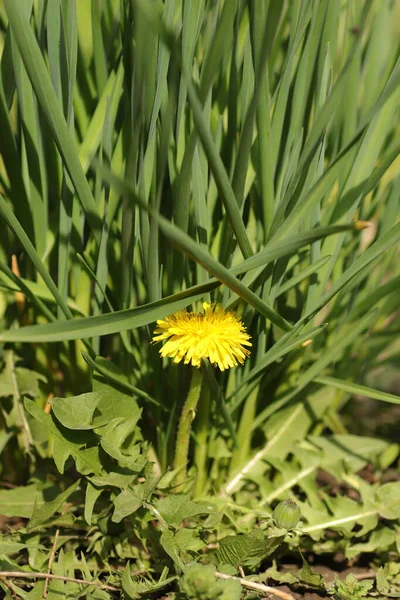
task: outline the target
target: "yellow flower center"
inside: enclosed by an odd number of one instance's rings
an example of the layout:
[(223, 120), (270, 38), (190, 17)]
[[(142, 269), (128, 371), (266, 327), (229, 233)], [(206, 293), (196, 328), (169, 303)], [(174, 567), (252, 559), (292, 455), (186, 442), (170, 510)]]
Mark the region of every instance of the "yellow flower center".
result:
[(251, 352), (243, 346), (251, 346), (250, 337), (242, 323), (233, 312), (225, 312), (222, 306), (203, 303), (204, 313), (192, 313), (185, 311), (180, 311), (162, 320), (158, 320), (153, 339), (154, 343), (167, 340), (160, 350), (161, 356), (172, 358), (177, 363), (183, 360), (185, 364), (191, 363), (194, 367), (200, 367), (202, 358), (207, 358), (213, 364), (223, 370), (233, 367), (239, 363), (243, 364), (245, 358), (249, 356)]

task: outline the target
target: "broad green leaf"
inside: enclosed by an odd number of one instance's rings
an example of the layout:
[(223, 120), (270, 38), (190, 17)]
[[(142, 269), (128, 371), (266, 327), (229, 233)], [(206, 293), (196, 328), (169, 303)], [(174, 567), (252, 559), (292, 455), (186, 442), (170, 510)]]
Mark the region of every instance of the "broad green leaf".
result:
[(145, 456), (141, 454), (141, 448), (140, 444), (131, 444), (128, 449), (122, 449), (122, 446), (127, 437), (136, 429), (136, 423), (133, 419), (126, 422), (120, 418), (116, 418), (106, 427), (95, 430), (101, 435), (100, 442), (101, 446), (106, 453), (117, 461), (120, 466), (127, 468), (134, 472), (140, 472), (146, 464), (147, 460)]
[(318, 513), (310, 508), (307, 504), (301, 503), (302, 514), (308, 522), (306, 526), (302, 528), (304, 532), (309, 534), (315, 539), (319, 538), (322, 532), (326, 529), (343, 529), (348, 531), (352, 530), (356, 523), (362, 525), (364, 520), (381, 515), (390, 520), (398, 519), (400, 514), (400, 482), (390, 482), (381, 486), (376, 490), (373, 498), (369, 501), (363, 504), (356, 502), (345, 497), (336, 497), (333, 501), (335, 510), (334, 515), (327, 513)]
[(385, 527), (372, 532), (372, 533), (367, 542), (356, 543), (349, 546), (345, 549), (346, 558), (353, 559), (362, 553), (370, 553), (386, 551), (394, 544), (396, 538), (396, 534), (394, 530)]
[(37, 488), (36, 484), (29, 484), (31, 485), (17, 487), (10, 489), (6, 489), (0, 490), (0, 498), (1, 514), (7, 517), (17, 517), (30, 518), (32, 514), (36, 497), (38, 501), (43, 499), (43, 490)]
[(183, 520), (193, 517), (200, 514), (207, 514), (210, 512), (210, 508), (204, 504), (195, 503), (190, 499), (189, 495), (178, 494), (176, 495), (169, 495), (156, 501), (155, 506), (162, 516), (168, 525), (177, 528)]
[[(93, 424), (93, 417), (97, 406), (101, 399), (101, 394), (94, 392), (90, 392), (75, 397), (59, 398), (55, 398), (51, 400), (52, 410), (58, 421), (65, 427), (75, 430), (83, 430), (92, 429), (100, 424)], [(107, 419), (104, 419), (103, 424), (107, 422)]]
[(219, 547), (212, 560), (220, 564), (231, 565), (237, 568), (243, 566), (247, 566), (253, 569), (265, 558), (274, 552), (282, 543), (287, 531), (284, 529), (275, 528), (271, 537), (268, 535), (272, 528), (269, 530), (263, 531), (257, 529), (250, 533), (237, 535), (226, 536), (219, 541)]

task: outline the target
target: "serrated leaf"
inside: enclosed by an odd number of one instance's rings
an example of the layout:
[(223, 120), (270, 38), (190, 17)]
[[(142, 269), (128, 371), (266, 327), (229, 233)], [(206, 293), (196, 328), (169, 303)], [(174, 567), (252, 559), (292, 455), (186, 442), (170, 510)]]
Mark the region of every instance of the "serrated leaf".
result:
[(181, 528), (175, 533), (175, 541), (180, 549), (180, 553), (187, 552), (197, 552), (201, 549), (205, 547), (206, 544), (200, 539), (199, 535), (199, 531), (195, 529)]
[(28, 530), (31, 530), (42, 524), (53, 516), (56, 512), (60, 510), (68, 499), (80, 485), (80, 480), (78, 480), (53, 500), (49, 502), (40, 503), (40, 504), (35, 501), (33, 512), (27, 527)]
[(41, 580), (36, 582), (33, 589), (25, 596), (25, 600), (42, 600), (44, 591), (45, 581)]
[(178, 578), (175, 576), (169, 577), (162, 577), (157, 581), (152, 581), (141, 579), (137, 581), (133, 580), (130, 571), (130, 565), (128, 560), (121, 579), (122, 588), (124, 592), (129, 600), (137, 600), (143, 594), (151, 594), (160, 591)]
[(396, 537), (396, 532), (386, 527), (372, 532), (368, 541), (364, 543), (353, 544), (347, 547), (346, 546), (345, 555), (347, 559), (352, 559), (362, 553), (372, 553), (378, 550), (381, 551), (385, 551), (389, 549), (391, 545), (395, 543)]
[(324, 577), (322, 575), (313, 573), (313, 572), (309, 565), (302, 555), (301, 556), (303, 564), (302, 568), (298, 574), (299, 580), (307, 586), (319, 589), (323, 588), (324, 581)]
[(100, 401), (97, 407), (99, 414), (98, 426), (100, 427), (102, 422), (111, 422), (113, 419), (120, 418), (136, 422), (140, 419), (142, 411), (131, 393), (121, 390), (115, 382), (108, 381), (103, 377), (95, 374), (93, 378), (93, 392), (100, 395)]
[(384, 565), (377, 570), (376, 575), (376, 585), (378, 592), (388, 598), (400, 598), (400, 578), (399, 576), (400, 572), (399, 565), (393, 562), (389, 562)]
[(339, 600), (346, 600), (351, 598), (351, 600), (363, 600), (368, 592), (372, 589), (373, 585), (373, 580), (358, 581), (353, 574), (349, 574), (344, 581), (340, 580), (336, 575), (334, 587), (334, 590)]
[(71, 455), (79, 466), (80, 472), (84, 474), (100, 474), (102, 467), (100, 463), (100, 459), (97, 447), (83, 448), (88, 442), (88, 433), (83, 438), (81, 433), (68, 430), (69, 429), (62, 430), (62, 426), (57, 427), (53, 421), (52, 417), (37, 407), (35, 403), (26, 399), (24, 404), (27, 412), (46, 428), (48, 432), (58, 439), (58, 444), (64, 448), (64, 459), (67, 452)]
[(360, 436), (348, 434), (337, 434), (332, 436), (309, 436), (309, 440), (324, 452), (324, 461), (332, 462), (342, 460), (349, 464), (354, 471), (358, 471), (365, 466), (369, 459), (384, 451), (387, 446), (387, 442), (383, 440), (366, 436)]
[(327, 507), (325, 511), (321, 507), (317, 509), (313, 508), (305, 502), (299, 502), (303, 516), (309, 523), (301, 529), (308, 534), (314, 539), (319, 539), (325, 529), (338, 529), (343, 531), (347, 534), (352, 531), (356, 523), (363, 526), (368, 522), (367, 532), (377, 526), (379, 516), (394, 520), (400, 517), (400, 482), (389, 482), (368, 493), (363, 490), (363, 495), (364, 502), (357, 502), (346, 496), (323, 497)]
[(127, 488), (136, 478), (136, 474), (133, 474), (129, 471), (125, 473), (122, 469), (121, 472), (115, 472), (111, 471), (106, 474), (102, 476), (95, 476), (87, 478), (96, 486), (101, 487), (115, 487), (123, 489)]
[(130, 565), (129, 560), (124, 570), (122, 575), (121, 582), (122, 588), (124, 592), (129, 600), (136, 600), (140, 597), (138, 592), (136, 583), (132, 579), (130, 573)]
[(274, 560), (273, 566), (268, 568), (260, 577), (260, 582), (272, 580), (284, 584), (293, 584), (299, 581), (298, 577), (292, 573), (283, 571), (282, 572), (278, 571), (275, 561)]
[(237, 568), (247, 566), (251, 569), (255, 569), (260, 562), (275, 551), (283, 541), (283, 540), (288, 531), (277, 528), (271, 528), (271, 536), (268, 536), (268, 531), (265, 533), (259, 529), (246, 534), (233, 535), (222, 538), (219, 542), (219, 547), (212, 560), (218, 564), (224, 564), (231, 565)]
[(128, 436), (136, 430), (136, 418), (125, 420), (118, 417), (114, 419), (106, 426), (95, 430), (100, 436), (100, 443), (103, 449), (108, 455), (117, 460), (120, 466), (128, 468), (133, 471), (138, 472), (142, 470), (146, 464), (147, 460), (146, 456), (141, 453), (141, 444), (137, 443), (131, 443), (128, 447), (124, 447), (124, 442)]

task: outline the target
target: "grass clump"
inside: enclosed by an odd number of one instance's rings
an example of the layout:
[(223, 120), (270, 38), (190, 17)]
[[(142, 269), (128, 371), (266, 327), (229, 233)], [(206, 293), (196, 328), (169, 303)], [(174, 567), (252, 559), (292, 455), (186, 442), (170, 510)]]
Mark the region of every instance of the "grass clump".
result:
[[(400, 517), (399, 446), (394, 424), (400, 403), (398, 375), (399, 203), (399, 5), (395, 2), (305, 0), (301, 2), (230, 0), (212, 2), (35, 0), (27, 3), (5, 0), (0, 7), (1, 68), (0, 73), (0, 322), (1, 470), (0, 511), (3, 515), (0, 585), (7, 597), (82, 597), (107, 599), (147, 597), (234, 598), (253, 593), (289, 594), (265, 582), (345, 597), (351, 587), (360, 598), (398, 594), (396, 528)], [(342, 569), (351, 564), (377, 575), (374, 584), (352, 577), (333, 585), (309, 568), (307, 560), (331, 566), (340, 557)], [(295, 510), (296, 524), (287, 528), (271, 517), (285, 511), (278, 506)], [(155, 334), (162, 343), (161, 351), (151, 343)]]

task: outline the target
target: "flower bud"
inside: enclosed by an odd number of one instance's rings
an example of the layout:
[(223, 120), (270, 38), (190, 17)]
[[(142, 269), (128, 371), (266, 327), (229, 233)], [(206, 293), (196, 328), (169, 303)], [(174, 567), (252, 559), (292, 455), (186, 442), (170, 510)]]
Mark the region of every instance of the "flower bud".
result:
[(273, 517), (278, 527), (289, 530), (294, 529), (297, 525), (300, 519), (301, 515), (300, 509), (294, 501), (290, 500), (286, 500), (280, 502), (276, 507), (273, 512)]

